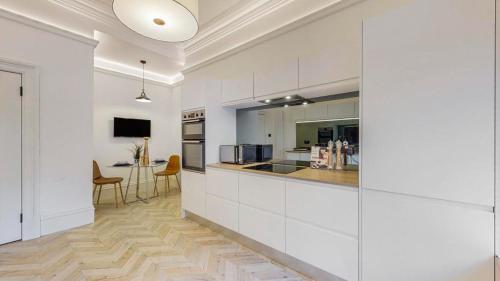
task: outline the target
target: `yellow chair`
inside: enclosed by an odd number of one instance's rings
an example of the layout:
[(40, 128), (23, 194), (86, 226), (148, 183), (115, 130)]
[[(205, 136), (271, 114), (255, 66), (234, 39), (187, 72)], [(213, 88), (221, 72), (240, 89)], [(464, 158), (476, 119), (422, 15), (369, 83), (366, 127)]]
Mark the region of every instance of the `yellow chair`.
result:
[(154, 173), (155, 179), (155, 186), (154, 191), (158, 194), (157, 184), (158, 178), (158, 177), (163, 176), (165, 177), (165, 189), (166, 193), (170, 191), (169, 176), (174, 175), (175, 175), (176, 180), (180, 190), (181, 192), (181, 186), (179, 182), (177, 174), (179, 173), (180, 169), (180, 157), (177, 155), (171, 155), (169, 159), (168, 163), (165, 170), (158, 172)]
[(93, 164), (93, 182), (94, 184), (93, 197), (95, 197), (95, 193), (97, 189), (97, 187), (99, 187), (99, 191), (98, 195), (97, 204), (99, 204), (102, 188), (103, 185), (112, 184), (114, 185), (115, 195), (115, 207), (118, 208), (118, 203), (117, 188), (119, 188), (123, 204), (125, 204), (125, 200), (124, 199), (122, 190), (121, 183), (124, 179), (121, 177), (113, 177), (109, 178), (103, 177), (101, 173), (98, 165), (96, 161), (94, 159)]

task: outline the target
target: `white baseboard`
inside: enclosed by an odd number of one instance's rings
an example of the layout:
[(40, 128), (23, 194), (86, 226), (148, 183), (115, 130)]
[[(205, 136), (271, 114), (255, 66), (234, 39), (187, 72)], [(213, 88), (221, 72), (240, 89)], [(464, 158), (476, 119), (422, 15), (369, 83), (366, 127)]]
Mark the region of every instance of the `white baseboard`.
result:
[(81, 226), (93, 223), (94, 221), (94, 210), (93, 206), (88, 208), (84, 208), (73, 210), (42, 216), (41, 221), (41, 235), (45, 235)]

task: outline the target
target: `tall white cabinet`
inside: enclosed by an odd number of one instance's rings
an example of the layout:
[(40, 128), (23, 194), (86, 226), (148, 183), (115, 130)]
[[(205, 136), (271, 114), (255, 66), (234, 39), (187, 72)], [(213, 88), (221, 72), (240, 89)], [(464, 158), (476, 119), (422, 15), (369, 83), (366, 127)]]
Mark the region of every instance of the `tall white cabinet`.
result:
[(362, 159), (361, 226), (362, 238), (361, 277), (363, 281), (424, 280), (455, 281), (462, 280), (493, 281), (494, 261), (494, 106), (495, 0), (472, 1), (468, 0), (420, 0), (389, 13), (365, 21), (363, 26), (362, 117)]

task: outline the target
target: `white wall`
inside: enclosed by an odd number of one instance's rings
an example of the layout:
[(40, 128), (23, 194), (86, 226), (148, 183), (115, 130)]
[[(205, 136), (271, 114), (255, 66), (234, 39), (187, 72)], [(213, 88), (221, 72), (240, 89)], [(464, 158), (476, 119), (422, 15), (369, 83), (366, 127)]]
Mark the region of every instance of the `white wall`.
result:
[(144, 144), (143, 138), (135, 138), (113, 137), (113, 117), (145, 119), (151, 120), (151, 137), (149, 141), (149, 151), (151, 160), (159, 158), (166, 159), (173, 154), (180, 154), (180, 132), (181, 128), (180, 95), (178, 89), (173, 90), (167, 86), (157, 83), (146, 82), (145, 89), (147, 94), (151, 99), (152, 103), (140, 103), (135, 101), (141, 90), (142, 82), (137, 78), (96, 70), (94, 74), (95, 85), (94, 98), (94, 136), (93, 140), (94, 146), (94, 159), (99, 163), (103, 176), (120, 176), (125, 179), (124, 185), (128, 179), (129, 173), (129, 168), (116, 168), (108, 167), (119, 161), (133, 162), (132, 155), (129, 149), (135, 143)]
[(92, 116), (93, 54), (94, 46), (90, 44), (9, 20), (5, 18), (0, 18), (0, 32), (1, 36), (0, 57), (40, 66), (40, 114), (39, 118), (40, 134), (40, 172), (39, 176), (40, 196), (39, 200), (41, 217), (41, 233), (45, 234), (92, 222), (94, 213), (91, 199), (92, 149)]

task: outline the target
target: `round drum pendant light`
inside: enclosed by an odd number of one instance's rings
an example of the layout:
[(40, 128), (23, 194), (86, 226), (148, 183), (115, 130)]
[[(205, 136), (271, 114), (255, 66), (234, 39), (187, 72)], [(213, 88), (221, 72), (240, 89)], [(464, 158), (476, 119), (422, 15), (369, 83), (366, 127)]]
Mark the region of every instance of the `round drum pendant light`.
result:
[(140, 96), (136, 97), (136, 101), (138, 102), (149, 103), (151, 102), (151, 99), (147, 97), (146, 92), (145, 94), (144, 80), (145, 82), (144, 74), (145, 70), (144, 69), (146, 62), (145, 60), (142, 60), (140, 61), (143, 67), (143, 71), (142, 86), (142, 90)]
[(161, 41), (170, 42), (180, 42), (188, 40), (195, 36), (198, 31), (198, 0), (113, 0), (112, 8), (117, 18), (126, 26), (132, 30), (146, 37)]

